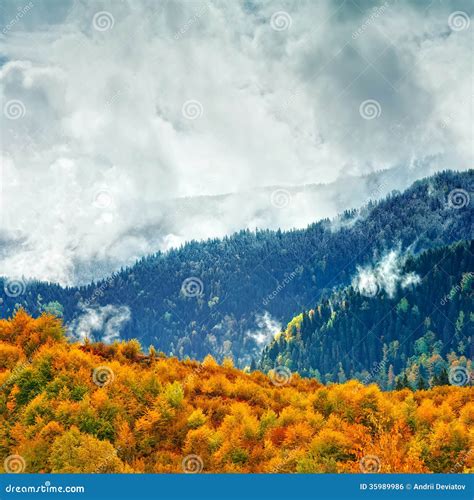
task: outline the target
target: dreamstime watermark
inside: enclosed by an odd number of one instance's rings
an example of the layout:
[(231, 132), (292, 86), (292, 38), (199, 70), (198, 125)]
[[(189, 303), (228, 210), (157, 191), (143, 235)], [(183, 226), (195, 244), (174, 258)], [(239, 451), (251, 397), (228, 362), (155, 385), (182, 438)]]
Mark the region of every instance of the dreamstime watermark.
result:
[(121, 88), (116, 91), (112, 96), (105, 101), (105, 108), (108, 108), (112, 106), (116, 101), (118, 101), (121, 96), (130, 91), (131, 87), (131, 86), (127, 84)]
[(290, 192), (282, 188), (274, 190), (271, 194), (270, 197), (271, 204), (275, 207), (279, 209), (285, 208), (289, 206), (291, 202), (292, 197)]
[(110, 367), (105, 366), (101, 366), (94, 369), (92, 375), (92, 379), (95, 384), (100, 387), (104, 387), (111, 384), (115, 379), (115, 375), (113, 371)]
[(14, 298), (18, 297), (26, 292), (27, 285), (25, 279), (7, 279), (4, 283), (4, 292), (8, 297)]
[(18, 376), (23, 370), (27, 368), (31, 365), (31, 361), (24, 361), (26, 362), (22, 362), (14, 367), (12, 371), (8, 377), (0, 387), (0, 390), (2, 390)]
[(442, 129), (448, 128), (451, 123), (456, 122), (458, 118), (457, 114), (457, 110), (468, 107), (468, 110), (474, 101), (474, 93), (471, 93), (469, 97), (461, 99), (454, 110), (448, 114), (446, 114), (440, 124)]
[(405, 120), (400, 120), (402, 121), (396, 121), (391, 124), (388, 130), (389, 136), (390, 136), (392, 140), (399, 140), (403, 139), (406, 135), (406, 131), (407, 129), (403, 122)]
[(206, 3), (192, 16), (186, 21), (183, 25), (174, 35), (174, 39), (177, 40), (181, 39), (189, 30), (194, 24), (198, 23), (202, 16), (208, 11), (209, 7)]
[(190, 474), (194, 474), (201, 473), (204, 467), (203, 461), (201, 457), (195, 454), (190, 454), (185, 457), (182, 461), (182, 469), (184, 473)]
[(182, 113), (183, 117), (189, 120), (195, 120), (203, 116), (204, 110), (203, 105), (199, 101), (195, 100), (189, 100), (183, 103), (182, 109)]
[(387, 362), (387, 360), (381, 360), (383, 361), (373, 363), (373, 366), (370, 372), (361, 382), (366, 385), (367, 384), (378, 374), (384, 370), (385, 370)]
[(199, 365), (197, 367), (193, 368), (192, 372), (188, 375), (186, 377), (184, 380), (184, 383), (185, 385), (195, 380), (195, 377), (201, 374), (204, 370), (205, 369), (202, 363), (199, 363)]
[(289, 13), (285, 11), (277, 11), (271, 16), (270, 23), (271, 28), (276, 31), (284, 31), (290, 29), (292, 24), (292, 19)]
[(445, 305), (455, 297), (457, 293), (461, 292), (463, 287), (469, 279), (474, 278), (474, 272), (468, 272), (464, 274), (460, 282), (456, 285), (451, 288), (450, 292), (441, 299), (440, 304), (440, 305), (444, 306)]
[(377, 118), (381, 116), (382, 111), (381, 106), (379, 102), (373, 99), (369, 99), (362, 102), (359, 107), (359, 113), (362, 118), (366, 120), (372, 120)]
[(298, 90), (293, 90), (287, 98), (282, 101), (276, 109), (277, 114), (281, 115), (279, 116), (284, 116), (289, 109), (294, 103), (299, 95), (300, 95), (300, 91)]
[(302, 272), (302, 266), (300, 266), (290, 273), (286, 273), (284, 278), (272, 292), (263, 299), (262, 304), (265, 306), (267, 306), (292, 280)]
[(370, 199), (375, 199), (380, 197), (386, 188), (386, 184), (382, 182), (383, 183), (378, 184), (369, 190), (368, 197)]
[(34, 7), (34, 4), (31, 0), (29, 3), (22, 7), (18, 7), (17, 12), (17, 14), (6, 24), (2, 30), (2, 32), (5, 36), (9, 31), (11, 31), (14, 26)]
[(21, 100), (17, 99), (13, 99), (6, 102), (4, 106), (3, 110), (5, 117), (11, 120), (17, 120), (23, 118), (26, 114), (26, 106)]
[(25, 361), (19, 362), (13, 369), (7, 378), (0, 387), (0, 391), (7, 387), (10, 383), (14, 382), (17, 376), (19, 375), (26, 369), (32, 365), (32, 359), (33, 355), (37, 350), (40, 346), (38, 345), (29, 355), (28, 359)]
[(92, 203), (96, 208), (101, 209), (106, 209), (110, 207), (113, 203), (113, 197), (111, 193), (106, 189), (101, 189), (97, 191), (96, 191), (93, 197), (93, 199)]
[(93, 16), (92, 23), (94, 29), (98, 31), (103, 32), (107, 31), (113, 28), (115, 23), (115, 19), (111, 13), (107, 11), (99, 11)]
[(470, 17), (466, 12), (462, 11), (456, 11), (451, 13), (448, 19), (448, 24), (449, 28), (453, 31), (462, 31), (468, 29), (470, 26)]
[(57, 486), (51, 485), (51, 481), (45, 481), (44, 484), (36, 486), (17, 486), (10, 484), (5, 487), (5, 492), (8, 493), (70, 493), (85, 493), (85, 486), (61, 486)]
[(112, 462), (116, 459), (118, 458), (118, 453), (121, 449), (120, 445), (116, 448), (115, 448), (109, 453), (104, 457), (102, 458), (100, 463), (97, 467), (95, 471), (97, 473), (107, 473), (110, 462)]
[(269, 377), (272, 382), (275, 386), (282, 386), (287, 384), (291, 381), (292, 377), (292, 373), (290, 369), (284, 366), (278, 366), (273, 369), (269, 371)]
[(9, 456), (5, 458), (4, 463), (4, 469), (6, 473), (23, 473), (26, 469), (26, 463), (24, 458), (19, 455), (15, 454)]
[(362, 457), (359, 463), (359, 466), (362, 473), (376, 473), (380, 472), (381, 468), (381, 462), (378, 456), (374, 455), (366, 455)]
[(369, 298), (373, 298), (379, 293), (380, 289), (379, 285), (374, 277), (368, 276), (363, 282), (359, 283), (358, 290), (361, 295)]
[(470, 194), (466, 190), (459, 188), (451, 190), (448, 196), (447, 204), (449, 208), (457, 209), (461, 209), (469, 205), (470, 201)]
[(203, 281), (196, 277), (190, 277), (185, 279), (182, 283), (181, 287), (181, 291), (184, 296), (193, 298), (194, 297), (198, 297), (202, 295), (204, 290), (204, 286)]
[(360, 36), (366, 31), (368, 27), (372, 25), (379, 17), (383, 15), (389, 6), (388, 2), (386, 2), (380, 6), (374, 7), (370, 16), (368, 16), (362, 24), (357, 30), (352, 33), (352, 39), (356, 40)]
[(456, 386), (465, 386), (471, 384), (472, 375), (469, 369), (463, 366), (454, 366), (449, 369), (448, 378), (450, 384)]
[(111, 276), (105, 280), (98, 288), (96, 288), (90, 298), (84, 301), (83, 300), (83, 305), (86, 309), (87, 308), (93, 304), (99, 297), (103, 297), (104, 295), (105, 290), (114, 286), (115, 276)]
[(474, 448), (472, 448), (463, 454), (458, 455), (459, 459), (448, 472), (451, 473), (457, 473), (462, 472), (462, 469), (467, 462), (468, 458), (474, 453)]

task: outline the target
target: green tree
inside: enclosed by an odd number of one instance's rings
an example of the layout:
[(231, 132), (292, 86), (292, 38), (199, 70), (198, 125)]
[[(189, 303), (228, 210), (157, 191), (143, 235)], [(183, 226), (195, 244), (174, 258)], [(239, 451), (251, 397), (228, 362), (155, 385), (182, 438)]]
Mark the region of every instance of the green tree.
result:
[(53, 444), (49, 461), (52, 473), (115, 473), (124, 471), (124, 465), (117, 455), (117, 452), (110, 442), (106, 441), (101, 441), (91, 435), (85, 434), (81, 434), (77, 428), (73, 427), (68, 431), (56, 439)]

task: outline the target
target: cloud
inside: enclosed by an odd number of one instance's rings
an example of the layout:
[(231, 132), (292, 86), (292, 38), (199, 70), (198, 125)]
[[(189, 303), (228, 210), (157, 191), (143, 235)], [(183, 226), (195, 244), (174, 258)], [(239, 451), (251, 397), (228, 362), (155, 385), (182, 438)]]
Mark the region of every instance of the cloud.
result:
[(83, 311), (81, 315), (69, 323), (68, 328), (68, 335), (75, 340), (82, 341), (86, 338), (95, 341), (101, 341), (107, 343), (111, 343), (116, 340), (120, 339), (120, 332), (123, 327), (131, 318), (131, 314), (130, 309), (126, 306), (116, 306), (110, 305), (98, 307), (83, 307)]
[(256, 317), (256, 324), (258, 328), (254, 330), (250, 330), (246, 332), (246, 337), (255, 343), (255, 347), (253, 350), (254, 356), (259, 356), (264, 347), (269, 344), (282, 329), (282, 324), (270, 315), (270, 314), (267, 310), (262, 314), (258, 314)]
[(407, 257), (400, 255), (399, 251), (393, 250), (386, 255), (374, 266), (357, 267), (357, 273), (352, 282), (353, 288), (361, 294), (370, 297), (374, 296), (381, 291), (385, 291), (390, 298), (393, 298), (399, 286), (403, 288), (417, 285), (421, 280), (419, 276), (412, 272), (403, 274), (403, 267)]
[[(465, 61), (471, 58), (470, 28), (454, 32), (448, 25), (449, 14), (460, 9), (471, 15), (472, 7), (467, 2), (436, 2), (427, 8), (414, 2), (391, 2), (374, 18), (371, 2), (295, 2), (285, 5), (273, 2), (157, 2), (153, 1), (100, 2), (101, 8), (85, 2), (36, 2), (18, 19), (18, 15), (27, 2), (12, 1), (1, 6), (6, 28), (0, 32), (0, 95), (3, 108), (2, 234), (9, 240), (23, 241), (12, 253), (0, 260), (0, 273), (30, 276), (69, 284), (81, 280), (80, 270), (100, 261), (104, 272), (148, 253), (193, 238), (226, 234), (242, 227), (301, 227), (321, 216), (334, 215), (336, 202), (297, 195), (291, 201), (304, 210), (268, 211), (268, 198), (253, 190), (266, 186), (287, 187), (330, 182), (404, 164), (412, 180), (420, 176), (418, 165), (429, 160), (432, 169), (465, 168), (472, 164), (470, 128), (472, 104), (471, 75)], [(195, 216), (193, 225), (186, 223), (187, 211), (177, 225), (163, 204), (170, 199), (228, 193), (254, 193), (242, 203), (228, 197), (218, 206), (227, 216), (221, 221), (205, 207)], [(271, 23), (273, 13), (286, 9), (291, 23)], [(377, 117), (370, 119), (362, 103), (376, 101)], [(149, 227), (168, 227), (157, 236), (150, 236)]]

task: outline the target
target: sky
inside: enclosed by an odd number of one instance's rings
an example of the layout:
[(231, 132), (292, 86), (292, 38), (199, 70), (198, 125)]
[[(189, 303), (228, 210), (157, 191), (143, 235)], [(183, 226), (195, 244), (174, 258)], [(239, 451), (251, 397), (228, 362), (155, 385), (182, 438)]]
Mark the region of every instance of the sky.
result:
[[(3, 0), (0, 4), (1, 193), (0, 248), (0, 275), (41, 279), (69, 285), (99, 275), (149, 253), (179, 245), (189, 239), (226, 235), (240, 228), (271, 227), (302, 227), (321, 216), (335, 216), (338, 210), (361, 203), (360, 188), (350, 194), (351, 178), (386, 169), (403, 169), (406, 182), (445, 168), (463, 170), (472, 166), (473, 79), (472, 74), (472, 1), (373, 1), (364, 0), (276, 1), (167, 1)], [(345, 206), (336, 205), (329, 196), (310, 197), (305, 185), (332, 183), (331, 198), (340, 189), (345, 191)], [(178, 198), (232, 194), (218, 198), (199, 198), (186, 209)], [(391, 188), (386, 184), (378, 194), (382, 195)], [(296, 186), (303, 195), (291, 196)]]

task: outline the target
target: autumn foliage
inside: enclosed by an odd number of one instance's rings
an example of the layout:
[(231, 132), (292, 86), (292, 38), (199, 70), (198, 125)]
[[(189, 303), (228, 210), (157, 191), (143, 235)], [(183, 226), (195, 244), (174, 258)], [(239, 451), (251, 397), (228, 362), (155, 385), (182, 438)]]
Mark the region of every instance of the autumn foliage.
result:
[(474, 472), (474, 407), (472, 387), (439, 386), (431, 390), (382, 392), (376, 385), (365, 386), (355, 381), (325, 386), (294, 374), (287, 384), (278, 386), (260, 371), (247, 374), (234, 368), (229, 360), (220, 367), (210, 356), (202, 363), (166, 358), (152, 351), (148, 357), (143, 354), (137, 341), (108, 345), (67, 343), (60, 320), (46, 314), (34, 320), (20, 309), (11, 320), (0, 320), (0, 458), (15, 454), (24, 458), (27, 472), (156, 472), (182, 472), (185, 458), (195, 454), (202, 465), (202, 472), (272, 472), (276, 473), (359, 472), (365, 457), (376, 457), (382, 472)]

